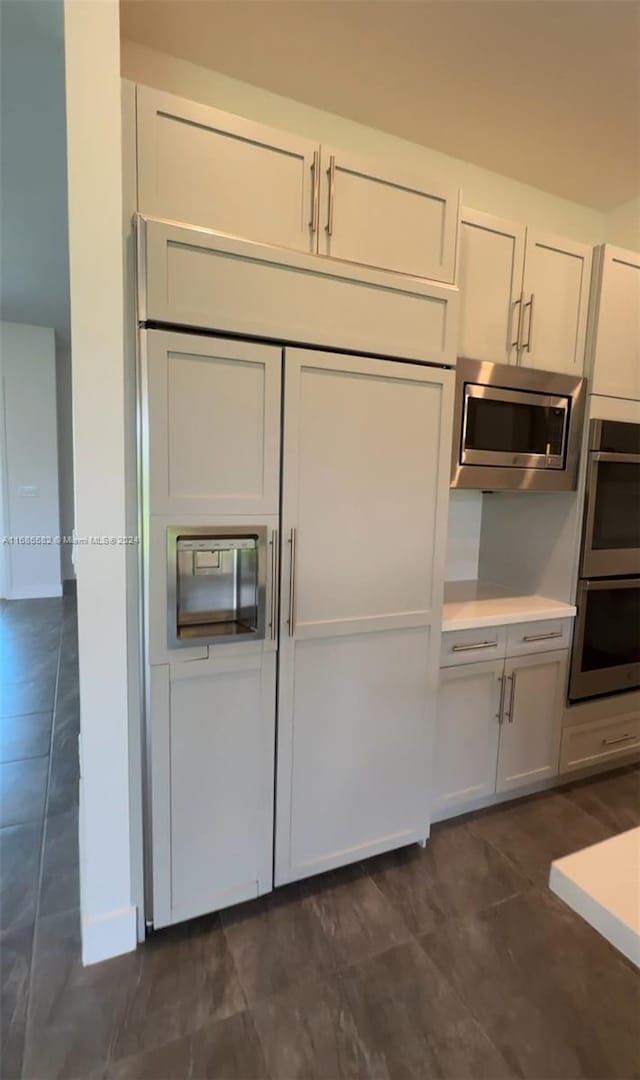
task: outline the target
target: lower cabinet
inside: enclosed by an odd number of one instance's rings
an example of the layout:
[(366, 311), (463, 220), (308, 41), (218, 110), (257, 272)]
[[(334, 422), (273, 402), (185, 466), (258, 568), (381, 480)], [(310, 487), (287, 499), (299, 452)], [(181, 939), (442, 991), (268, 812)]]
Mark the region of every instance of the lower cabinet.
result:
[(438, 716), (435, 741), (433, 783), (433, 817), (449, 817), (482, 797), (535, 783), (558, 774), (559, 754), (568, 652), (563, 650), (479, 663), (466, 663), (441, 669)]
[(214, 660), (199, 660), (151, 668), (151, 748), (153, 918), (155, 928), (213, 911), (256, 896), (272, 889), (272, 828), (274, 785), (275, 651), (224, 655), (220, 650)]

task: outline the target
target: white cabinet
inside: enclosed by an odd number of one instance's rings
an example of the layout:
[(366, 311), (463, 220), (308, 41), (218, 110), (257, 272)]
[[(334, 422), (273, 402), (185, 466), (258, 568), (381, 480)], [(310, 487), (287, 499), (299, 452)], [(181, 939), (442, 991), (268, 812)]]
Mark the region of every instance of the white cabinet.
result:
[(458, 281), (461, 297), (459, 352), (461, 356), (488, 362), (504, 363), (517, 362), (518, 336), (524, 261), (525, 227), (487, 214), (464, 208), (462, 214), (460, 245), (460, 269)]
[(591, 268), (592, 248), (576, 242), (542, 234), (518, 224), (472, 210), (462, 209), (459, 282), (461, 292), (460, 355), (484, 361), (522, 364), (526, 366), (578, 375), (583, 374)]
[(334, 259), (396, 273), (450, 283), (454, 281), (460, 189), (430, 184), (424, 176), (398, 170), (219, 110), (143, 86), (137, 86), (138, 210), (144, 215), (211, 229), (223, 234), (301, 252), (327, 255)]
[(309, 252), (316, 249), (316, 237), (311, 225), (314, 171), (318, 167), (319, 145), (281, 131), (153, 89), (137, 86), (138, 171), (138, 210), (145, 214), (208, 228), (224, 233)]
[(592, 392), (598, 395), (640, 400), (640, 256), (633, 252), (606, 245), (596, 251), (596, 269), (594, 275)]
[(436, 734), (434, 751), (435, 767), (433, 771), (433, 803), (443, 817), (454, 811), (456, 806), (495, 792), (496, 767), (500, 729), (500, 692), (503, 676), (504, 660), (499, 660), (451, 667), (441, 671)]
[(437, 688), (432, 674), (437, 664), (450, 452), (449, 433), (453, 373), (417, 365), (300, 350), (285, 351), (282, 595), (281, 603), (275, 881), (277, 885), (425, 838), (429, 830), (429, 764)]
[[(438, 712), (432, 773), (434, 818), (439, 819), (469, 810), (485, 796), (531, 785), (558, 774), (568, 652), (566, 648), (545, 652), (557, 633), (562, 644), (568, 631), (568, 620), (556, 620), (549, 623), (531, 623), (510, 627), (495, 627), (479, 631), (449, 632), (444, 636), (449, 640), (441, 661), (448, 665), (441, 668)], [(474, 663), (472, 652), (452, 664), (452, 649), (458, 639), (462, 648), (472, 649), (474, 633), (480, 647), (484, 638), (507, 644), (507, 654), (513, 648), (515, 655), (487, 660), (481, 659), (486, 653), (478, 651)], [(532, 641), (536, 625), (542, 625), (539, 643)]]
[(196, 916), (260, 895), (272, 888), (272, 823), (274, 748), (275, 653), (263, 653), (259, 649), (235, 651), (220, 647), (212, 659), (167, 665), (151, 668), (151, 733), (153, 884), (153, 921), (156, 928)]
[(584, 372), (585, 349), (592, 256), (592, 249), (587, 245), (539, 233), (528, 228), (526, 239), (521, 331), (520, 361), (524, 366), (581, 376)]
[(143, 336), (143, 376), (146, 382), (147, 414), (144, 421), (149, 467), (149, 502), (151, 514), (173, 514), (177, 521), (190, 514), (272, 515), (278, 513), (280, 418), (281, 348), (216, 338), (148, 330)]
[(505, 688), (499, 748), (496, 791), (500, 792), (550, 778), (558, 773), (562, 717), (566, 687), (567, 651), (553, 653), (534, 654), (507, 661), (505, 667)]
[(422, 175), (403, 175), (402, 171), (323, 145), (320, 194), (319, 252), (334, 258), (439, 281), (453, 282), (454, 277), (459, 189), (440, 189), (429, 184)]

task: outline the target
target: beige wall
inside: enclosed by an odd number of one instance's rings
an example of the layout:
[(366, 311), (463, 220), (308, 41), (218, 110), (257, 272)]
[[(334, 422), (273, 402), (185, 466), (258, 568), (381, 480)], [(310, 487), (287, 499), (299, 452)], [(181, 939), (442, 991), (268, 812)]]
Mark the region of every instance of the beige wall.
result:
[(590, 243), (600, 243), (604, 238), (604, 218), (600, 213), (452, 157), (258, 88), (125, 39), (121, 47), (121, 68), (123, 77), (161, 89), (311, 138), (377, 157), (400, 161), (408, 167), (422, 170), (438, 183), (459, 185), (462, 189), (465, 205), (533, 225), (546, 231)]
[(609, 212), (605, 217), (605, 237), (606, 241), (620, 247), (630, 249), (634, 251), (640, 251), (640, 196)]

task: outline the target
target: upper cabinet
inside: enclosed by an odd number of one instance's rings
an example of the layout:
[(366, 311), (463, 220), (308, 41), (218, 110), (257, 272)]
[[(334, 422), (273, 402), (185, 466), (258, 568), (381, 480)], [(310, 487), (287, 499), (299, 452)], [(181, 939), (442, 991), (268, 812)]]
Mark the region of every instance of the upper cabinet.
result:
[(594, 275), (592, 344), (593, 352), (592, 388), (594, 394), (640, 400), (640, 255), (607, 244), (597, 249)]
[(517, 363), (518, 341), (526, 227), (473, 210), (463, 209), (461, 226), (459, 283), (461, 303), (459, 354), (476, 360), (503, 363)]
[(338, 259), (434, 280), (454, 282), (459, 189), (437, 190), (421, 176), (411, 175), (323, 145), (320, 178), (320, 226), (318, 232), (320, 253)]
[(137, 87), (138, 171), (138, 209), (144, 214), (213, 229), (219, 232), (307, 252), (316, 250), (313, 198), (317, 195), (319, 146), (302, 138), (143, 86)]
[(520, 362), (526, 366), (581, 376), (584, 371), (585, 348), (592, 258), (592, 249), (587, 245), (542, 234), (528, 228), (526, 237), (520, 341)]
[(454, 282), (460, 190), (434, 187), (422, 175), (409, 175), (386, 166), (199, 104), (143, 86), (137, 86), (138, 208), (141, 213), (291, 250), (328, 256), (335, 260), (447, 283)]
[(583, 374), (592, 251), (588, 245), (544, 235), (518, 224), (464, 208), (462, 215), (459, 282), (461, 295), (460, 354), (477, 360), (509, 363), (579, 375)]

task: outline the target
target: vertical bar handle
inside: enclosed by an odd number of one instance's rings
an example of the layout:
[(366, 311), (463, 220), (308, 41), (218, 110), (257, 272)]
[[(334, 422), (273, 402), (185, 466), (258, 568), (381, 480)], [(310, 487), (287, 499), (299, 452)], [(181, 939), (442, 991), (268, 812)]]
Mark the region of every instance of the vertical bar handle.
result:
[(295, 582), (296, 560), (296, 530), (293, 526), (290, 531), (289, 539), (290, 549), (290, 568), (289, 597), (288, 630), (289, 636), (293, 637), (295, 629)]
[(334, 212), (335, 186), (335, 155), (330, 155), (330, 163), (327, 172), (329, 179), (328, 210), (328, 216), (325, 230), (329, 236), (333, 236)]
[[(508, 349), (514, 348), (519, 352), (520, 346), (520, 340), (522, 319), (523, 297), (523, 293), (521, 293), (519, 298), (512, 302), (511, 309), (511, 314), (508, 337)], [(516, 307), (518, 310), (518, 315), (516, 336), (515, 340), (511, 340), (511, 336)]]
[(278, 561), (279, 557), (278, 544), (279, 535), (277, 530), (273, 529), (272, 532), (271, 545), (272, 547), (271, 556), (271, 637), (274, 641), (277, 637), (278, 607), (277, 597), (278, 591)]
[(534, 294), (532, 293), (529, 300), (523, 306), (523, 312), (525, 307), (529, 307), (529, 319), (527, 341), (523, 344), (522, 348), (528, 352), (530, 352), (532, 347), (532, 336), (534, 313)]
[(498, 676), (498, 682), (500, 686), (500, 690), (498, 710), (496, 717), (501, 725), (503, 721), (504, 692), (505, 694), (505, 675)]
[(320, 171), (319, 164), (319, 151), (314, 151), (311, 167), (312, 178), (311, 197), (311, 211), (309, 225), (312, 232), (317, 233), (319, 225), (319, 215), (320, 211), (319, 198)]
[(507, 676), (507, 680), (511, 680), (508, 710), (505, 713), (505, 717), (510, 725), (513, 721), (513, 713), (516, 679), (515, 670), (511, 675)]

